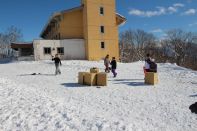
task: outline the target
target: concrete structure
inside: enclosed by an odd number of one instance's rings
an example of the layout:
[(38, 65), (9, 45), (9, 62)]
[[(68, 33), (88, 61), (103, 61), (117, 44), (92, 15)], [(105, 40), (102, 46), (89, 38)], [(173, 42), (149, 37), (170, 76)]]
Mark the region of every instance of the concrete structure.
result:
[(68, 39), (66, 40), (35, 40), (33, 41), (34, 45), (34, 56), (35, 60), (48, 60), (52, 58), (53, 57), (51, 55), (55, 56), (55, 54), (59, 54), (62, 60), (63, 59), (67, 59), (65, 60), (73, 59), (77, 59), (84, 60), (85, 58), (85, 44), (83, 39)]
[(30, 61), (34, 60), (34, 58), (33, 53), (34, 55), (33, 43), (31, 42), (27, 43), (23, 42), (16, 42), (18, 43), (14, 42), (16, 43), (11, 43), (12, 52), (11, 50), (10, 52), (10, 56), (14, 57), (15, 58), (20, 61)]
[[(115, 0), (81, 0), (81, 6), (67, 10), (55, 13), (51, 17), (47, 23), (42, 31), (40, 36), (46, 40), (50, 40), (55, 39), (55, 40), (74, 39), (83, 39), (85, 44), (84, 43), (85, 53), (85, 59), (90, 60), (99, 60), (104, 58), (108, 53), (112, 57), (119, 59), (119, 55), (118, 32), (118, 26), (126, 21), (124, 17), (117, 13), (115, 7)], [(35, 52), (41, 53), (42, 52), (36, 51)], [(34, 49), (37, 50), (39, 48)], [(49, 57), (44, 58), (50, 58)]]
[(16, 43), (11, 43), (11, 47), (13, 50), (18, 52), (18, 56), (20, 57), (21, 56), (32, 56), (34, 51), (33, 50), (33, 43), (31, 42), (29, 43), (20, 42)]

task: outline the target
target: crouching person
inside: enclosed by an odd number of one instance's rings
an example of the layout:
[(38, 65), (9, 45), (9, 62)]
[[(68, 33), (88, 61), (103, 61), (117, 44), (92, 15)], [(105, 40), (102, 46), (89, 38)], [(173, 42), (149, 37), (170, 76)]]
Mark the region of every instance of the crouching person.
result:
[(62, 66), (60, 58), (59, 59), (58, 54), (56, 54), (54, 59), (53, 55), (52, 58), (52, 62), (53, 60), (55, 62), (55, 66), (56, 70), (55, 71), (55, 75), (61, 74), (60, 67), (61, 64)]

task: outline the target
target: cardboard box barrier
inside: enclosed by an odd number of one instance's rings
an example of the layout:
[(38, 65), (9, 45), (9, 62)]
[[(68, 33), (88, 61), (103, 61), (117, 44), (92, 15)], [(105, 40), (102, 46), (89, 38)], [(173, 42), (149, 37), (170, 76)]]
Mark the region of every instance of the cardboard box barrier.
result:
[(148, 84), (152, 84), (153, 85), (158, 84), (158, 74), (153, 72), (146, 72), (145, 77), (145, 83)]
[(107, 73), (101, 72), (103, 73), (98, 73), (97, 76), (97, 85), (100, 86), (107, 86)]
[(96, 83), (97, 77), (96, 79), (97, 75), (96, 73), (85, 73), (84, 82), (84, 84), (91, 86), (95, 86), (96, 84)]
[(89, 73), (87, 72), (79, 72), (78, 75), (78, 83), (83, 85), (84, 83), (84, 78), (86, 73)]
[(90, 73), (99, 73), (99, 69), (97, 68), (91, 68), (90, 71)]

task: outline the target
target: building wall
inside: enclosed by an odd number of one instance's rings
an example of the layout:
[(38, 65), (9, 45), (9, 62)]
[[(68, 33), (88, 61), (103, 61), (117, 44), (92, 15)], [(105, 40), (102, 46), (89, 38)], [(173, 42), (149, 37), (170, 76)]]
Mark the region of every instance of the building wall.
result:
[(64, 12), (63, 19), (60, 23), (60, 29), (61, 39), (82, 39), (83, 37), (83, 18), (82, 9), (80, 10), (75, 11), (71, 12), (65, 13)]
[[(69, 39), (65, 40), (34, 40), (33, 44), (34, 48), (34, 54), (35, 60), (47, 60), (51, 59), (51, 55), (55, 56), (56, 53), (57, 55), (57, 47), (64, 47), (64, 55), (60, 55), (61, 59), (70, 60), (78, 59), (83, 60), (85, 59), (85, 45), (84, 40), (80, 39), (72, 39), (68, 40)], [(44, 55), (44, 47), (50, 47), (51, 49), (51, 54), (46, 55), (45, 53)]]
[[(116, 57), (117, 60), (119, 60), (119, 54), (118, 33), (118, 27), (116, 18), (115, 1), (116, 0), (81, 0), (81, 1), (84, 6), (80, 9), (67, 11), (61, 14), (57, 14), (54, 19), (57, 19), (56, 23), (53, 26), (53, 23), (48, 26), (53, 28), (52, 29), (48, 28), (46, 32), (50, 29), (49, 33), (48, 33), (44, 35), (44, 39), (55, 39), (60, 36), (60, 39), (84, 39), (85, 45), (85, 58), (88, 60), (98, 60), (102, 59), (108, 54), (112, 57)], [(104, 15), (100, 15), (100, 7), (104, 7)], [(100, 26), (104, 26), (105, 30), (105, 33), (101, 33), (100, 30)], [(101, 47), (101, 42), (105, 42), (105, 47), (103, 50)]]
[[(84, 33), (84, 37), (86, 45), (86, 58), (89, 60), (99, 60), (103, 58), (108, 54), (112, 57), (116, 57), (116, 59), (119, 59), (119, 54), (118, 35), (118, 26), (116, 22), (115, 0), (83, 0), (84, 8), (83, 12), (83, 16), (84, 22), (83, 20)], [(104, 26), (105, 30), (105, 32), (103, 35), (100, 31), (100, 26)], [(104, 7), (104, 15), (100, 15), (100, 7)], [(103, 42), (101, 41), (105, 42), (105, 49), (101, 49), (100, 43)]]
[(56, 16), (56, 20), (57, 19), (54, 24), (50, 25), (50, 30), (44, 38), (45, 39), (49, 39), (47, 40), (54, 39), (58, 39), (56, 40), (63, 39), (82, 39), (83, 37), (83, 18), (82, 9), (77, 9), (79, 10), (71, 11), (67, 12), (62, 14), (63, 15)]

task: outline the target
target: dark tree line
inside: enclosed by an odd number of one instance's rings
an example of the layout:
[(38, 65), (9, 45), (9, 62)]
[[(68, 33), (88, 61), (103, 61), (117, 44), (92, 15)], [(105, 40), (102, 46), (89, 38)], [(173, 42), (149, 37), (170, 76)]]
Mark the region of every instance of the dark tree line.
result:
[(120, 49), (121, 61), (124, 62), (131, 62), (135, 61), (144, 60), (144, 56), (148, 53), (154, 58), (155, 58), (156, 62), (166, 62), (175, 63), (180, 66), (182, 66), (196, 70), (197, 70), (197, 34), (192, 32), (187, 32), (180, 29), (174, 29), (166, 32), (166, 36), (163, 40), (159, 40), (151, 33), (146, 32), (142, 30), (127, 30), (121, 33), (120, 36)]

